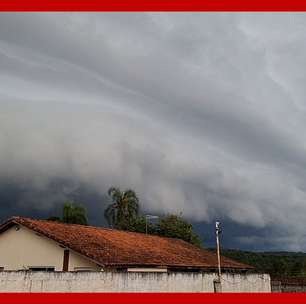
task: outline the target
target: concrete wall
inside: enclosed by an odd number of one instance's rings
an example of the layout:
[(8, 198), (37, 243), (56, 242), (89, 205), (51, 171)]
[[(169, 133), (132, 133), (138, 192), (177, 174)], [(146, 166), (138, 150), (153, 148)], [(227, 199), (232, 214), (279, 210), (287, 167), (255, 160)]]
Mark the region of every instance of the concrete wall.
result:
[[(84, 273), (66, 272), (0, 272), (0, 292), (214, 292), (214, 284), (215, 274), (207, 273), (126, 273), (102, 272), (88, 272)], [(271, 292), (270, 276), (266, 274), (250, 274), (246, 275), (238, 274), (223, 274), (222, 287), (222, 292)]]
[(291, 292), (289, 293), (297, 292), (301, 292), (305, 293), (306, 291), (306, 284), (305, 279), (302, 279), (301, 282), (297, 282), (300, 281), (295, 279), (295, 278), (289, 278), (289, 279), (282, 281), (276, 280), (272, 280), (271, 283), (271, 292), (275, 292), (277, 293), (284, 292), (286, 293)]
[[(21, 226), (15, 226), (0, 234), (0, 267), (4, 267), (4, 270), (23, 270), (29, 267), (55, 267), (55, 271), (62, 271), (64, 250), (59, 244), (43, 236), (38, 235), (31, 230)], [(99, 270), (98, 266), (87, 259), (71, 251), (70, 250), (69, 265), (69, 271), (73, 271), (75, 267), (88, 267), (94, 270)]]

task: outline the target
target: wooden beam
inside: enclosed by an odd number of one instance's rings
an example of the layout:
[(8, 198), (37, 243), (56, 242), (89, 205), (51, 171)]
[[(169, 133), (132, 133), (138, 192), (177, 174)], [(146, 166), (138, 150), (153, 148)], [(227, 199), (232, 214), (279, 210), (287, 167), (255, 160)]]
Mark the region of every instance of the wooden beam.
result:
[(63, 271), (68, 271), (69, 267), (69, 250), (67, 249), (64, 250), (63, 263)]

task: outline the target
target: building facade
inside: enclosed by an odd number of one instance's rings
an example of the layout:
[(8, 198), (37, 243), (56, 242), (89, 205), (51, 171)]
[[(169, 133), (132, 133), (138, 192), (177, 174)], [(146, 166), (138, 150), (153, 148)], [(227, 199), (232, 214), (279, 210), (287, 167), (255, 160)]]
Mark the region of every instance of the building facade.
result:
[[(46, 237), (31, 230), (24, 226), (16, 225), (7, 230), (0, 235), (0, 269), (9, 271), (16, 270), (28, 270), (37, 271), (41, 270), (50, 271), (77, 271), (84, 270), (99, 271), (101, 267), (87, 258), (65, 247), (51, 239)], [(69, 252), (69, 259), (64, 257), (67, 256), (67, 252)]]

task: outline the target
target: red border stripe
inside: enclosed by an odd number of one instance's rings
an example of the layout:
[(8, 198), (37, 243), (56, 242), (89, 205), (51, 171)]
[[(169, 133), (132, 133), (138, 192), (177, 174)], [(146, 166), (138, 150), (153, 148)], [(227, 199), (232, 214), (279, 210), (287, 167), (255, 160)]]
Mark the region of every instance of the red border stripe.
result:
[(279, 304), (289, 303), (302, 304), (306, 303), (306, 293), (254, 293), (250, 294), (246, 293), (223, 293), (217, 294), (209, 293), (2, 293), (0, 296), (0, 302), (8, 304), (12, 303), (39, 304), (43, 303), (46, 304), (81, 304), (96, 304), (100, 303), (113, 304), (161, 304), (165, 303), (170, 304), (202, 303), (227, 304), (256, 304), (260, 303)]
[(102, 0), (0, 0), (0, 10), (5, 11), (306, 11), (306, 0), (217, 0), (112, 0), (108, 1)]
[[(109, 1), (95, 0), (47, 0), (43, 1), (35, 0), (0, 0), (0, 10), (3, 11), (306, 11), (306, 0), (259, 0), (255, 1), (241, 0), (113, 0)], [(297, 304), (302, 303), (306, 303), (306, 293), (259, 294), (235, 293), (226, 294), (184, 293), (0, 293), (0, 303), (51, 304), (55, 303), (76, 304), (82, 303), (91, 304), (101, 303), (148, 304), (166, 304), (205, 303), (203, 302), (218, 304), (224, 303), (229, 304), (246, 304), (265, 303), (274, 304), (293, 303)]]

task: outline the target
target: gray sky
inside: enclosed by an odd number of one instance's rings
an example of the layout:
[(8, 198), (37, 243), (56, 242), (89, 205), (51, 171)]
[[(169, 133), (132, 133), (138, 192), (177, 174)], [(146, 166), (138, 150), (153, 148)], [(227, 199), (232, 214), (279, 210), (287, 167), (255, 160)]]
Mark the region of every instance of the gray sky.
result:
[[(247, 228), (234, 240), (244, 246), (258, 244), (258, 248), (293, 250), (306, 250), (306, 68), (306, 15), (302, 13), (269, 14), (215, 13), (46, 13), (24, 14), (0, 13), (0, 179), (3, 185), (18, 185), (22, 193), (16, 201), (1, 200), (2, 208), (17, 212), (21, 208), (43, 213), (60, 203), (79, 186), (89, 187), (102, 196), (111, 184), (134, 189), (139, 195), (144, 209), (153, 213), (181, 212), (194, 222), (207, 223), (220, 219)], [(66, 181), (60, 192), (52, 190), (53, 182), (60, 180)], [(267, 234), (253, 232), (258, 230), (268, 232), (273, 236), (267, 240)]]

